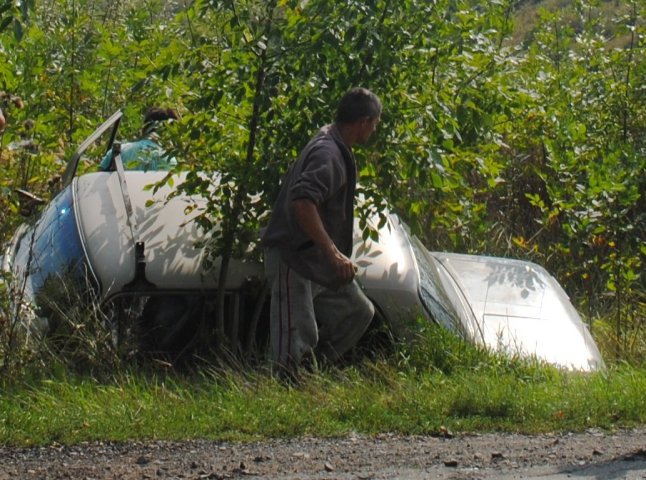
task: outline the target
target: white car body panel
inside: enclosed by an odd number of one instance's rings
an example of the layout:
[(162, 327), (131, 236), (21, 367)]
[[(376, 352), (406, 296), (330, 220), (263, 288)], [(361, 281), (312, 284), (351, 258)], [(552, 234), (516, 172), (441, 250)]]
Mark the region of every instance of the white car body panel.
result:
[(392, 320), (391, 324), (399, 335), (407, 335), (411, 323), (421, 316), (425, 315), (424, 308), (419, 299), (419, 276), (417, 272), (417, 264), (407, 236), (398, 218), (393, 215), (389, 215), (387, 224), (379, 230), (378, 240), (362, 240), (358, 221), (355, 221), (355, 235), (352, 259), (358, 268), (357, 279), (369, 296), (374, 299), (379, 299), (378, 305), (385, 317)]
[[(145, 246), (146, 278), (160, 290), (195, 291), (201, 292), (217, 289), (217, 261), (212, 272), (206, 272), (203, 266), (204, 251), (196, 246), (197, 241), (204, 240), (205, 236), (184, 212), (189, 203), (188, 199), (180, 197), (167, 199), (172, 189), (169, 185), (162, 186), (154, 195), (147, 187), (163, 179), (168, 172), (125, 171), (125, 175), (136, 222), (136, 233)], [(135, 277), (135, 249), (133, 235), (130, 228), (116, 172), (95, 172), (75, 178), (75, 203), (79, 214), (81, 234), (92, 267), (103, 288), (102, 297), (107, 298), (120, 292)], [(248, 276), (262, 275), (262, 266), (241, 261), (234, 261), (227, 280), (227, 289), (237, 289)], [(182, 183), (181, 176), (175, 176), (173, 186)]]

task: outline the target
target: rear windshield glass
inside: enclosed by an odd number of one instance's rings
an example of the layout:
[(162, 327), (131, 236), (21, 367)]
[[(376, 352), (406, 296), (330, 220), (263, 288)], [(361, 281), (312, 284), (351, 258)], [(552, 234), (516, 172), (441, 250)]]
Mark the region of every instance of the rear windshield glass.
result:
[(451, 303), (447, 297), (441, 285), (441, 282), (437, 275), (437, 269), (432, 258), (416, 237), (411, 237), (411, 244), (418, 267), (420, 278), (419, 294), (423, 304), (433, 319), (441, 325), (453, 331), (457, 332), (461, 331), (460, 322)]

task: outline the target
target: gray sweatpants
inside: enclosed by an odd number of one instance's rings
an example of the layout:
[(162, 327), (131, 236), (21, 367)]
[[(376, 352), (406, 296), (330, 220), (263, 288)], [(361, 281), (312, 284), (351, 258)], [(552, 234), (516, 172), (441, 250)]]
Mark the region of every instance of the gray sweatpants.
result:
[(331, 290), (301, 276), (282, 261), (276, 248), (267, 250), (265, 257), (265, 269), (271, 289), (270, 330), (272, 357), (275, 364), (283, 366), (298, 365), (303, 356), (311, 352), (330, 361), (336, 360), (353, 347), (365, 332), (374, 315), (374, 307), (355, 280), (337, 290)]

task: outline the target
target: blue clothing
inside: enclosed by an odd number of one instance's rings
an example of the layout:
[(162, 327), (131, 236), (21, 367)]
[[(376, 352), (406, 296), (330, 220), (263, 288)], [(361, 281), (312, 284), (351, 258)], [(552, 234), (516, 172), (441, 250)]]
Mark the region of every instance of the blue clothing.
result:
[[(167, 170), (176, 165), (177, 163), (176, 159), (168, 156), (164, 149), (148, 137), (137, 141), (125, 143), (121, 144), (121, 159), (125, 170)], [(100, 165), (100, 170), (109, 172), (112, 161), (113, 153), (111, 149), (103, 158)]]

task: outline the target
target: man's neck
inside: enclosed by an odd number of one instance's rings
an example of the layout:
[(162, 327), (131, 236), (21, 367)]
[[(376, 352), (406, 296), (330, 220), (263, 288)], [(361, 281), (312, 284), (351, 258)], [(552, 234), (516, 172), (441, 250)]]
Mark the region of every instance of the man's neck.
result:
[(353, 145), (357, 143), (356, 134), (351, 126), (353, 125), (336, 123), (334, 124), (337, 129), (345, 145), (350, 149), (351, 149)]

